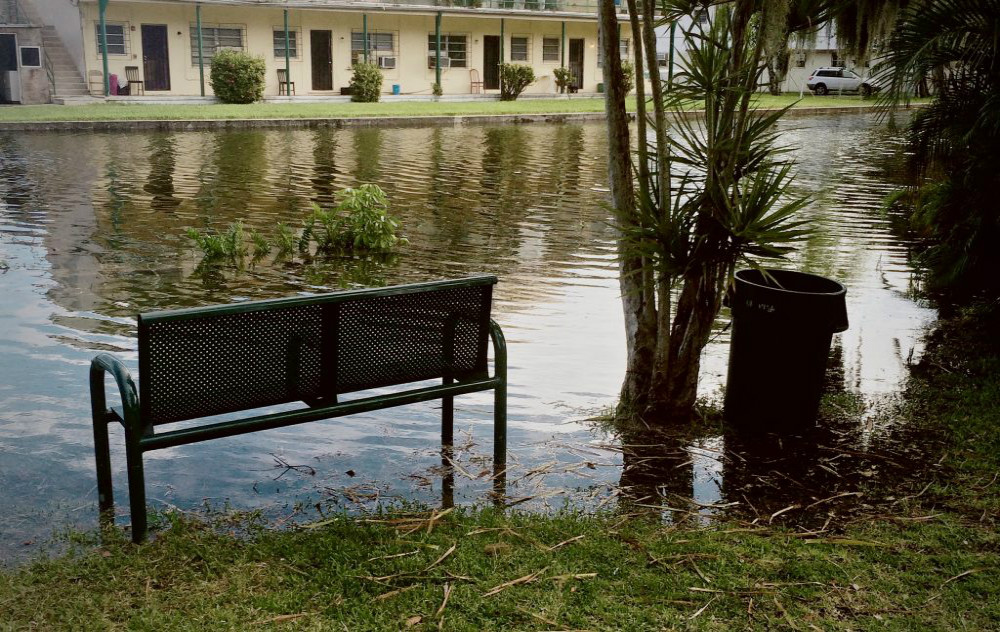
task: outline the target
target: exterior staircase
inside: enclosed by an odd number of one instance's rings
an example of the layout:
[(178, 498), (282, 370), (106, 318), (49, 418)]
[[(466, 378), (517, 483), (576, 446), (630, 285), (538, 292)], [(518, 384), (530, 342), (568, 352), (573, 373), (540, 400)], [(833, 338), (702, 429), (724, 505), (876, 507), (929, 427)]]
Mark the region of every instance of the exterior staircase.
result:
[(89, 96), (89, 89), (83, 77), (64, 46), (54, 26), (44, 26), (42, 30), (43, 48), (51, 69), (51, 75), (53, 92), (51, 96), (53, 100), (64, 97), (80, 97)]

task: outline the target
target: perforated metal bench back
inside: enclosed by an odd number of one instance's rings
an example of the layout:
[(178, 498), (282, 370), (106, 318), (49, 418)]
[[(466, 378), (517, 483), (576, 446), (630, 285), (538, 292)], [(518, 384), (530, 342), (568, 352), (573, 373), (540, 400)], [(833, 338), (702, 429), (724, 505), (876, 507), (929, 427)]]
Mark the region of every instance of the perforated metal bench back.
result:
[(487, 374), (487, 349), (492, 290), (497, 278), (491, 276), (336, 293), (319, 296), (254, 302), (139, 315), (140, 407), (145, 423), (160, 424), (296, 401), (331, 401), (336, 394), (445, 377), (459, 380), (480, 378)]

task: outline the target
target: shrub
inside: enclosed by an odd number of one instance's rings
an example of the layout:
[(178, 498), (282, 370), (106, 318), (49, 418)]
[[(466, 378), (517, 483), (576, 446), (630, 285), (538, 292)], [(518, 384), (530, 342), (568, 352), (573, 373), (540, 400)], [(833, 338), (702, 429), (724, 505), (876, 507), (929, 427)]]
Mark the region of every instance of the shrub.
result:
[(264, 92), (266, 68), (263, 57), (251, 55), (244, 52), (224, 49), (217, 52), (212, 59), (210, 77), (210, 83), (216, 97), (225, 103), (246, 104), (261, 100)]
[(229, 225), (225, 233), (219, 234), (207, 232), (203, 233), (193, 228), (188, 229), (187, 236), (194, 241), (201, 250), (206, 260), (229, 259), (233, 260), (240, 259), (247, 254), (247, 247), (245, 243), (245, 233), (241, 219), (237, 220)]
[(397, 237), (398, 221), (390, 215), (387, 196), (381, 188), (373, 184), (365, 184), (355, 188), (347, 188), (337, 193), (338, 205), (330, 210), (323, 210), (315, 204), (299, 243), (300, 250), (308, 250), (309, 243), (314, 241), (320, 251), (342, 250), (349, 251), (354, 250), (384, 252), (392, 250), (396, 245), (408, 243), (404, 238)]
[(442, 96), (443, 92), (442, 87), (440, 83), (433, 83), (432, 86), (432, 94), (437, 97)]
[(380, 97), (383, 79), (382, 73), (377, 64), (365, 62), (356, 64), (353, 66), (353, 74), (350, 85), (352, 93), (352, 101), (359, 102), (378, 102)]
[(570, 69), (563, 67), (554, 69), (554, 74), (556, 86), (559, 88), (560, 93), (565, 93), (574, 83), (574, 78)]
[(621, 66), (623, 77), (623, 85), (626, 95), (632, 91), (635, 86), (635, 71), (633, 62), (628, 60), (622, 60)]
[(500, 67), (501, 91), (501, 100), (506, 101), (513, 101), (536, 79), (532, 67), (524, 64), (502, 63)]

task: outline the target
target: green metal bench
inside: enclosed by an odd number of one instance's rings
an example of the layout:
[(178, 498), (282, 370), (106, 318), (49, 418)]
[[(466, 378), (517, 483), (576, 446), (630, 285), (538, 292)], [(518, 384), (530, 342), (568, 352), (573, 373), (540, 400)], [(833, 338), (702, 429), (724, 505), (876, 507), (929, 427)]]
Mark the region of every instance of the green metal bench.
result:
[[(492, 292), (497, 277), (481, 277), (142, 314), (138, 317), (140, 392), (123, 363), (109, 353), (96, 356), (91, 364), (90, 383), (99, 502), (102, 518), (113, 523), (113, 501), (108, 423), (119, 422), (124, 428), (133, 542), (145, 540), (147, 528), (143, 455), (147, 451), (437, 399), (442, 399), (442, 444), (453, 444), (454, 395), (494, 389), (494, 465), (499, 478), (506, 464), (506, 347), (501, 328), (490, 319)], [(205, 423), (172, 431), (157, 431), (161, 425), (301, 401), (302, 405), (291, 410)], [(377, 388), (407, 384), (435, 379), (441, 384), (338, 402), (338, 395)], [(123, 405), (119, 411), (106, 406), (105, 374), (115, 378)], [(487, 359), (488, 337), (494, 347), (494, 375), (489, 377)]]

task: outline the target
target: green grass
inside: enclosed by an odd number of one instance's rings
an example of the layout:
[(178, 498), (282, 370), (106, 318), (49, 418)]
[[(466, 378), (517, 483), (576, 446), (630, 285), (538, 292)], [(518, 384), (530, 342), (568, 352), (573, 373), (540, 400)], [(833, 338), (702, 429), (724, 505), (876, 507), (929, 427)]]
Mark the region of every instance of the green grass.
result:
[(732, 517), (703, 528), (660, 522), (654, 514), (556, 515), (505, 515), (490, 509), (455, 511), (429, 521), (427, 512), (367, 518), (337, 517), (308, 529), (277, 531), (257, 527), (239, 538), (190, 518), (167, 516), (171, 524), (151, 544), (133, 547), (116, 530), (99, 545), (94, 534), (72, 535), (73, 552), (0, 575), (0, 629), (123, 629), (486, 630), (816, 629), (893, 630), (997, 629), (1000, 625), (1000, 538), (996, 529), (1000, 513), (1000, 432), (1000, 329), (995, 318), (966, 316), (942, 326), (906, 391), (897, 414), (919, 434), (944, 440), (943, 453), (928, 455), (915, 479), (882, 489), (885, 502), (860, 515), (832, 516), (833, 529), (816, 535), (761, 521), (752, 524)]
[[(604, 111), (604, 100), (600, 98), (582, 99), (530, 99), (511, 102), (388, 102), (373, 103), (318, 103), (227, 105), (221, 104), (197, 105), (153, 105), (114, 103), (102, 103), (74, 106), (46, 105), (9, 107), (0, 108), (0, 122), (97, 121), (144, 120), (258, 119), (439, 116), (513, 114), (589, 113)], [(834, 96), (818, 97), (807, 94), (795, 107), (870, 107), (873, 101), (854, 96)], [(797, 95), (772, 96), (761, 95), (758, 102), (761, 107), (783, 107), (799, 100)], [(634, 99), (630, 99), (629, 109), (634, 109)]]

